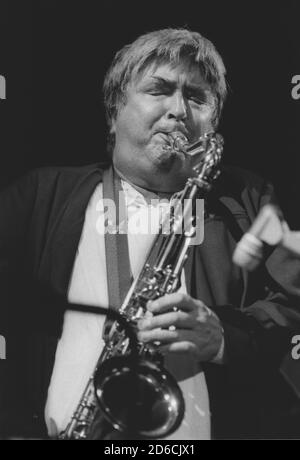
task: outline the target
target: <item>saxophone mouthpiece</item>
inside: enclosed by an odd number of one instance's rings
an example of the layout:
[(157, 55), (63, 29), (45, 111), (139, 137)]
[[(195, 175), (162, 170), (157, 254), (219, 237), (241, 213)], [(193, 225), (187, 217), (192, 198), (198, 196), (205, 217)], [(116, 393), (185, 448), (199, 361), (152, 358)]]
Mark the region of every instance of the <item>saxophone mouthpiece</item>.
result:
[(186, 150), (189, 144), (187, 137), (181, 132), (179, 131), (174, 131), (176, 132), (172, 132), (169, 134), (170, 142), (170, 149), (178, 153), (186, 153)]
[(193, 157), (197, 155), (201, 154), (207, 151), (209, 145), (217, 145), (222, 151), (223, 143), (224, 143), (223, 138), (220, 134), (216, 133), (213, 131), (207, 132), (200, 137), (193, 143), (189, 143), (188, 139), (183, 133), (179, 131), (169, 133), (170, 144), (167, 148), (177, 153), (182, 153), (188, 156)]

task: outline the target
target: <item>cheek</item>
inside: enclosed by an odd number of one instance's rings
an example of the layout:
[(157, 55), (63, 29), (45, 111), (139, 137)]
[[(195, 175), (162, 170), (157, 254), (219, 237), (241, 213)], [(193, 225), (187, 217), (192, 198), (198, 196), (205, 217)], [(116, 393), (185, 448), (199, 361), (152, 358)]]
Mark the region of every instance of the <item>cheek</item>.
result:
[(138, 129), (138, 119), (136, 116), (135, 112), (131, 110), (130, 111), (128, 107), (124, 107), (119, 113), (117, 119), (115, 123), (115, 129), (117, 136), (127, 136), (131, 134), (129, 133), (135, 129)]
[(149, 127), (150, 127), (158, 120), (163, 116), (164, 112), (164, 108), (163, 104), (156, 102), (152, 99), (145, 97), (137, 102), (133, 108), (134, 113), (135, 111), (135, 116), (139, 122)]
[(200, 112), (195, 110), (193, 114), (193, 121), (194, 127), (196, 132), (199, 136), (212, 129), (212, 120), (213, 112), (211, 109), (207, 109)]
[(118, 127), (122, 129), (127, 128), (127, 129), (131, 128), (132, 130), (139, 131), (143, 130), (150, 129), (155, 121), (161, 117), (162, 109), (157, 106), (157, 105), (149, 103), (149, 101), (136, 101), (125, 107), (120, 114), (118, 122)]

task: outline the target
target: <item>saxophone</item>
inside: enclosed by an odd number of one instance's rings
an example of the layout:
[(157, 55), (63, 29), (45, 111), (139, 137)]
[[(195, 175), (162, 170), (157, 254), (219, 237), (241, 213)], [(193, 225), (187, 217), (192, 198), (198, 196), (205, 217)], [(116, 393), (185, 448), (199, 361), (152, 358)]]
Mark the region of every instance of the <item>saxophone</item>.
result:
[[(163, 356), (159, 353), (157, 344), (148, 345), (130, 341), (122, 323), (115, 320), (112, 325), (96, 367), (87, 384), (80, 401), (65, 431), (60, 435), (60, 439), (88, 439), (99, 410), (115, 429), (121, 432), (134, 433), (145, 438), (154, 438), (165, 437), (181, 425), (185, 409), (183, 396), (179, 386), (175, 379), (163, 366)], [(187, 181), (171, 216), (167, 214), (166, 219), (171, 219), (171, 231), (166, 235), (162, 233), (163, 223), (151, 248), (144, 265), (129, 291), (119, 312), (122, 317), (131, 327), (136, 328), (137, 321), (145, 315), (147, 302), (176, 291), (180, 285), (180, 277), (196, 229), (195, 220), (200, 218), (195, 213), (195, 200), (204, 198), (212, 187), (212, 183), (219, 175), (218, 167), (221, 159), (223, 148), (223, 137), (213, 132), (206, 134), (190, 145), (182, 132), (169, 133), (169, 145), (165, 147), (177, 154), (185, 154), (191, 162), (193, 174)], [(178, 231), (178, 227), (183, 228), (183, 221), (189, 215), (188, 224), (184, 221), (184, 231)], [(185, 206), (182, 213), (183, 202)]]

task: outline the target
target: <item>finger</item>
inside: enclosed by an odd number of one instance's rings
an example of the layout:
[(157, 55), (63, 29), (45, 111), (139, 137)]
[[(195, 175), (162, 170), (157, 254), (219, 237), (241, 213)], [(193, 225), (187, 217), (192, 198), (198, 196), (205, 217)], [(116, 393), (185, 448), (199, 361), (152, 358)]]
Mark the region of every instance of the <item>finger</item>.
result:
[(191, 329), (195, 328), (197, 326), (196, 315), (192, 315), (189, 311), (189, 313), (181, 311), (173, 312), (164, 313), (154, 316), (151, 318), (146, 318), (138, 322), (138, 330), (149, 330), (157, 328), (162, 328), (166, 329), (171, 326), (175, 326), (176, 328)]
[(162, 354), (173, 353), (179, 353), (186, 354), (190, 355), (194, 357), (200, 362), (207, 362), (214, 358), (220, 349), (221, 345), (221, 341), (214, 338), (209, 339), (203, 337), (199, 340), (190, 340), (186, 334), (185, 338), (183, 334), (183, 340), (171, 341), (169, 343), (161, 341), (158, 349)]
[(175, 342), (165, 343), (159, 346), (158, 350), (164, 355), (168, 353), (191, 354), (197, 356), (198, 349), (196, 344), (192, 342), (188, 341), (181, 341), (179, 342)]
[(138, 332), (137, 336), (139, 341), (144, 343), (157, 342), (163, 343), (165, 344), (173, 342), (177, 340), (180, 340), (180, 332), (179, 330), (169, 331), (171, 330), (153, 329), (155, 330), (146, 331), (142, 331)]
[(177, 293), (167, 294), (154, 301), (148, 301), (147, 307), (153, 314), (162, 313), (173, 310), (175, 306), (181, 310), (188, 311), (192, 311), (201, 306), (205, 304), (199, 300), (194, 299), (188, 295), (183, 293), (175, 292)]
[[(197, 349), (198, 338), (194, 331), (182, 329), (171, 330), (165, 329), (156, 329), (148, 331), (140, 331), (138, 334), (138, 340), (145, 343), (154, 342), (158, 342), (162, 344), (169, 344), (177, 342), (184, 343), (190, 343), (194, 346), (191, 347)], [(182, 351), (186, 350), (185, 345), (182, 346)]]

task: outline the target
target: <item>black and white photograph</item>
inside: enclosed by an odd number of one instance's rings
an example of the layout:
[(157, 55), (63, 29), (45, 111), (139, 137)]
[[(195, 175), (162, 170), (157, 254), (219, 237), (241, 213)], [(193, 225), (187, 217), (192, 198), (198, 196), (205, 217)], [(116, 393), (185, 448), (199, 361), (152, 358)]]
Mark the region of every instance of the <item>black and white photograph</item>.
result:
[(0, 0), (0, 440), (101, 440), (103, 455), (200, 455), (200, 440), (300, 440), (300, 2), (296, 0), (274, 2), (222, 0), (138, 3), (91, 0)]

